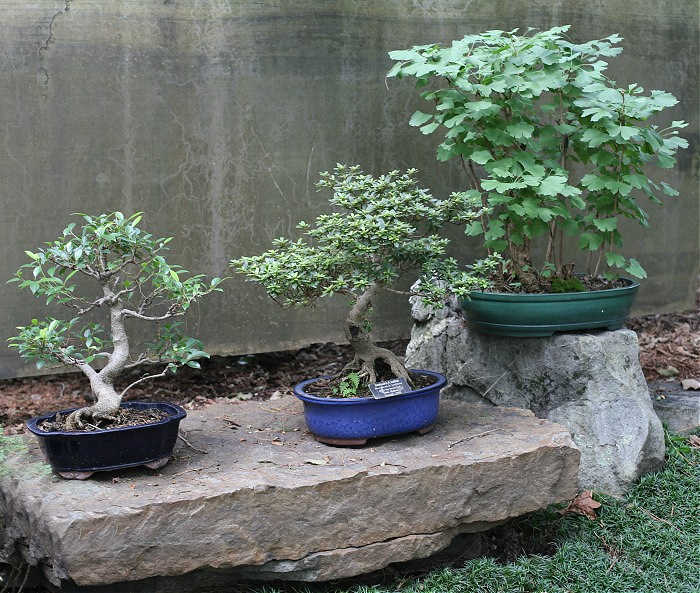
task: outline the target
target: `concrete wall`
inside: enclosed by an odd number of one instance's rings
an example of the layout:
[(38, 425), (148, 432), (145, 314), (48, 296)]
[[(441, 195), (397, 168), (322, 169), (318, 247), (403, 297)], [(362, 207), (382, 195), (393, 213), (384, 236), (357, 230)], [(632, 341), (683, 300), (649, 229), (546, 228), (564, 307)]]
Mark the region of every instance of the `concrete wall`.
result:
[[(698, 2), (694, 0), (509, 0), (275, 0), (269, 1), (193, 0), (0, 0), (0, 278), (7, 278), (25, 260), (22, 252), (56, 236), (72, 211), (145, 210), (145, 224), (162, 234), (175, 234), (175, 259), (192, 270), (221, 275), (229, 258), (266, 249), (273, 237), (292, 232), (297, 221), (321, 211), (326, 197), (312, 188), (318, 173), (339, 161), (358, 162), (371, 171), (417, 166), (425, 183), (439, 196), (464, 185), (457, 166), (434, 161), (434, 138), (424, 138), (406, 123), (420, 102), (410, 82), (393, 80), (385, 87), (384, 74), (390, 66), (386, 51), (433, 41), (447, 42), (466, 33), (490, 29), (573, 24), (573, 37), (582, 40), (618, 32), (625, 36), (624, 52), (611, 69), (618, 80), (671, 91), (683, 102), (667, 119), (687, 119), (691, 149), (681, 155), (679, 170), (665, 173), (668, 181), (681, 189), (681, 198), (662, 212), (652, 207), (653, 229), (643, 235), (634, 230), (626, 243), (651, 273), (638, 299), (638, 311), (681, 309), (690, 305), (698, 257)], [(287, 348), (311, 342), (340, 339), (341, 303), (325, 303), (315, 311), (281, 311), (256, 287), (234, 279), (223, 296), (216, 296), (194, 311), (189, 323), (213, 351), (242, 353)], [(16, 325), (46, 313), (41, 302), (0, 283), (0, 336), (5, 339)], [(379, 308), (378, 337), (406, 336), (409, 329), (405, 302), (388, 298)], [(0, 347), (0, 378), (29, 372), (3, 343)]]

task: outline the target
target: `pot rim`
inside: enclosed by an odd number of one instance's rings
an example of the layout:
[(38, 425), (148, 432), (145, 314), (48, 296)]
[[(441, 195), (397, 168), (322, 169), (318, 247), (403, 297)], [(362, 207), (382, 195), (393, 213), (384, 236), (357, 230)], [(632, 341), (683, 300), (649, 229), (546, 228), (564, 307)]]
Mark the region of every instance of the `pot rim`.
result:
[(640, 285), (640, 283), (629, 278), (623, 277), (619, 279), (628, 282), (627, 286), (598, 290), (591, 290), (575, 292), (557, 293), (507, 293), (484, 291), (471, 291), (467, 301), (473, 298), (477, 300), (484, 300), (508, 302), (559, 301), (595, 300), (596, 299), (613, 298), (627, 293), (636, 292)]
[(305, 392), (304, 388), (308, 385), (322, 379), (328, 378), (328, 376), (317, 377), (303, 381), (294, 386), (294, 394), (303, 401), (331, 405), (357, 405), (386, 402), (390, 402), (415, 397), (426, 394), (428, 391), (439, 390), (446, 384), (447, 379), (443, 374), (433, 371), (418, 369), (406, 369), (411, 372), (431, 376), (437, 379), (434, 383), (421, 388), (398, 395), (386, 398), (382, 398), (376, 399), (372, 397), (364, 398), (326, 398), (314, 396)]
[(55, 411), (31, 418), (24, 423), (29, 431), (40, 437), (55, 436), (92, 436), (111, 433), (128, 431), (168, 424), (168, 423), (181, 420), (187, 416), (186, 412), (181, 406), (168, 402), (156, 402), (128, 401), (120, 403), (120, 407), (134, 407), (129, 404), (143, 404), (150, 407), (165, 406), (170, 406), (169, 415), (162, 420), (146, 424), (109, 428), (96, 431), (44, 431), (38, 428), (38, 423), (59, 414), (67, 414), (79, 408), (78, 407), (69, 409)]

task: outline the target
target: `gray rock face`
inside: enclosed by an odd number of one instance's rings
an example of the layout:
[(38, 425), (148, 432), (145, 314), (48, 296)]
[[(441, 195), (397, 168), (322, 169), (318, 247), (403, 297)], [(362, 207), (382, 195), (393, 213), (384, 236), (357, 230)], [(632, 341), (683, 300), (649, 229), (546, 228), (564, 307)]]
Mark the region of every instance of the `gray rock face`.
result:
[[(109, 591), (195, 591), (203, 584), (231, 585), (242, 578), (322, 581), (374, 571), (396, 562), (426, 557), (447, 546), (457, 534), (483, 531), (512, 518), (575, 495), (579, 453), (565, 428), (521, 410), (446, 400), (432, 433), (375, 441), (363, 449), (332, 448), (316, 442), (306, 431), (300, 401), (285, 398), (275, 401), (216, 405), (192, 413), (182, 422), (189, 441), (207, 455), (179, 444), (173, 461), (158, 473), (142, 469), (121, 472), (116, 482), (110, 473), (82, 482), (60, 480), (45, 469), (35, 440), (26, 437), (26, 451), (10, 453), (0, 472), (0, 562), (15, 554), (40, 568), (53, 584), (95, 586), (116, 583)], [(233, 431), (227, 419), (233, 419), (242, 427)]]
[(639, 476), (661, 466), (665, 451), (662, 426), (654, 411), (639, 361), (636, 334), (630, 330), (604, 331), (559, 334), (548, 338), (514, 338), (482, 335), (469, 330), (454, 304), (432, 315), (428, 315), (413, 301), (413, 311), (419, 310), (405, 358), (409, 367), (441, 371), (449, 379), (443, 394), (458, 399), (531, 409), (538, 417), (553, 420), (567, 427), (581, 452), (580, 487), (590, 487), (616, 495), (623, 494)]
[(684, 390), (680, 382), (676, 381), (654, 381), (649, 386), (652, 396), (654, 408), (661, 421), (665, 423), (671, 431), (681, 433), (688, 433), (700, 427), (700, 391)]

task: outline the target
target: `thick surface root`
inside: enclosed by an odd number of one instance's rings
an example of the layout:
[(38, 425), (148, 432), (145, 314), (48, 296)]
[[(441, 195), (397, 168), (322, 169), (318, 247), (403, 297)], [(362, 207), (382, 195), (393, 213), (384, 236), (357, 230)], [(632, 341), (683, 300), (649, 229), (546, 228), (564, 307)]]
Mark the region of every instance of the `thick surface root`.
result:
[(381, 360), (387, 364), (395, 377), (405, 379), (410, 386), (413, 387), (413, 383), (408, 372), (405, 367), (401, 358), (389, 350), (372, 345), (356, 355), (351, 364), (360, 365), (360, 374), (367, 377), (370, 383), (377, 383), (377, 378), (376, 365), (377, 361)]
[(95, 404), (93, 405), (78, 409), (72, 412), (65, 420), (66, 429), (70, 431), (80, 430), (84, 428), (84, 421), (86, 418), (90, 418), (94, 420), (100, 420), (113, 421), (116, 419), (111, 415), (119, 409), (117, 408), (106, 408)]

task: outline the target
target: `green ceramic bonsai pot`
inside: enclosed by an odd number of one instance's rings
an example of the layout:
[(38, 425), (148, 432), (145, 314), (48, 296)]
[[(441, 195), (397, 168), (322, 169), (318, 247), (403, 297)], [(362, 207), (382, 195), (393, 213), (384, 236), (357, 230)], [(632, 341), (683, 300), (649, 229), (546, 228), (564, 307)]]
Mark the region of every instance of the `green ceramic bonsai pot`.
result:
[(528, 294), (477, 292), (472, 292), (469, 299), (465, 299), (462, 303), (463, 312), (471, 327), (481, 333), (504, 336), (519, 337), (546, 337), (558, 332), (602, 328), (613, 330), (621, 328), (627, 317), (639, 286), (637, 282), (625, 278), (626, 286), (605, 290), (563, 293)]

